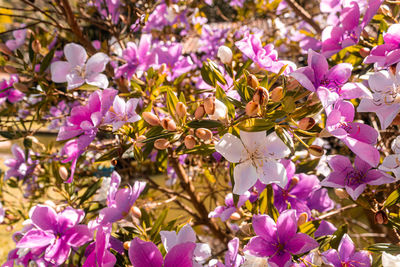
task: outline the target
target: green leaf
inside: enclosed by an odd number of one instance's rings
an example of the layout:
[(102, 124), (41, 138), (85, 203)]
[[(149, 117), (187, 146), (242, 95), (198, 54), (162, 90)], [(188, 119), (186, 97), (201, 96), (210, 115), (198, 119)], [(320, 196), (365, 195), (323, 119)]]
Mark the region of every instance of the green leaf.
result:
[(228, 99), (225, 92), (221, 87), (217, 85), (216, 88), (216, 98), (225, 104), (228, 109), (228, 113), (232, 119), (233, 118), (235, 117), (235, 107)]
[(164, 221), (167, 216), (169, 209), (167, 208), (165, 209), (164, 209), (152, 226), (152, 228), (150, 232), (150, 236), (152, 236), (152, 240), (159, 233), (161, 226), (162, 225)]
[(214, 78), (208, 65), (204, 62), (203, 61), (203, 65), (201, 69), (201, 75), (203, 80), (208, 84), (214, 87), (215, 87), (216, 83), (215, 78)]
[(332, 240), (330, 242), (331, 247), (335, 249), (338, 249), (338, 247), (343, 236), (347, 233), (348, 229), (348, 225), (347, 224), (343, 224), (334, 232)]
[(266, 131), (270, 130), (274, 125), (275, 123), (272, 121), (264, 119), (256, 118), (251, 118), (247, 119), (238, 123), (237, 127), (241, 130), (249, 132), (253, 132)]
[(191, 128), (207, 128), (209, 129), (221, 127), (223, 125), (221, 122), (214, 120), (195, 120), (188, 123), (186, 124)]
[(178, 154), (190, 154), (205, 155), (209, 155), (215, 152), (215, 147), (214, 145), (206, 144), (202, 144), (204, 145), (195, 146), (194, 148), (190, 149), (186, 149), (184, 150), (180, 153)]
[(314, 221), (309, 221), (299, 226), (299, 228), (300, 232), (304, 233), (310, 236), (317, 230), (320, 224), (320, 221), (318, 220), (312, 220)]
[(375, 244), (368, 247), (367, 246), (367, 250), (371, 251), (372, 252), (383, 252), (383, 251), (395, 254), (399, 254), (400, 252), (400, 246), (388, 243), (377, 243)]
[(277, 135), (283, 142), (291, 151), (292, 155), (295, 152), (293, 139), (292, 138), (289, 134), (287, 130), (279, 126), (276, 126), (275, 129), (275, 131)]
[(83, 194), (79, 201), (79, 205), (81, 205), (88, 199), (95, 194), (97, 190), (101, 187), (102, 181), (102, 179), (100, 179), (93, 184), (94, 185), (89, 186)]
[(240, 78), (244, 71), (245, 70), (251, 65), (253, 61), (250, 59), (248, 59), (241, 67), (236, 74), (235, 77), (236, 80)]
[(384, 208), (387, 207), (391, 206), (399, 202), (400, 200), (400, 188), (399, 188), (395, 190), (388, 196), (388, 197), (385, 201), (383, 206)]
[(171, 116), (175, 118), (176, 122), (177, 121), (179, 120), (176, 114), (176, 107), (179, 100), (175, 94), (171, 89), (172, 88), (167, 88), (167, 105), (168, 111)]
[(53, 48), (53, 49), (49, 51), (43, 59), (40, 65), (40, 68), (39, 73), (42, 74), (49, 66), (53, 57), (55, 52), (55, 48)]

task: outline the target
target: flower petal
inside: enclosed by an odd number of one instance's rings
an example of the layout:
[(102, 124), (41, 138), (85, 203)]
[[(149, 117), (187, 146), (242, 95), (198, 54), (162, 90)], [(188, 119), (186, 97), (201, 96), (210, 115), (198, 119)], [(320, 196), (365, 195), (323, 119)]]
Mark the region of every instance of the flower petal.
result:
[(229, 133), (228, 133), (223, 136), (215, 146), (216, 151), (220, 153), (223, 156), (230, 162), (234, 163), (238, 163), (241, 159), (243, 159), (247, 152), (241, 140), (237, 137)]
[(100, 52), (95, 54), (91, 57), (88, 60), (86, 66), (86, 73), (89, 75), (102, 72), (105, 70), (107, 64), (110, 60), (110, 58), (105, 54)]
[(33, 224), (39, 228), (44, 231), (50, 231), (57, 232), (57, 214), (54, 209), (48, 206), (42, 205), (39, 204), (31, 209), (29, 213)]
[(136, 237), (131, 242), (129, 250), (129, 258), (131, 262), (134, 267), (163, 267), (163, 257), (161, 253), (155, 244), (151, 242), (146, 242)]
[(319, 246), (318, 242), (309, 236), (303, 233), (298, 233), (286, 244), (285, 248), (291, 253), (295, 255), (304, 253), (309, 251)]
[(194, 251), (196, 247), (196, 243), (187, 242), (189, 243), (184, 243), (177, 245), (170, 250), (165, 257), (165, 262), (164, 267), (192, 267), (193, 265), (193, 259)]
[(64, 46), (64, 54), (67, 60), (70, 64), (72, 68), (76, 66), (83, 66), (85, 63), (87, 59), (87, 54), (85, 50), (82, 46), (75, 43), (70, 43)]
[(255, 167), (253, 165), (251, 161), (247, 161), (236, 165), (234, 169), (234, 178), (235, 184), (232, 192), (238, 195), (242, 195), (252, 187), (257, 181), (257, 171)]
[(45, 232), (41, 230), (37, 229), (33, 229), (29, 231), (28, 231), (16, 245), (17, 248), (33, 248), (44, 247), (50, 244), (55, 239), (54, 235), (48, 232)]
[(277, 229), (279, 241), (282, 245), (286, 243), (294, 237), (297, 231), (297, 222), (296, 211), (294, 210), (287, 210), (283, 212), (282, 212), (278, 218), (277, 221)]
[(67, 82), (66, 76), (71, 72), (71, 68), (70, 63), (63, 61), (55, 61), (57, 62), (53, 62), (50, 67), (51, 75), (51, 80), (54, 82), (58, 83), (62, 83)]

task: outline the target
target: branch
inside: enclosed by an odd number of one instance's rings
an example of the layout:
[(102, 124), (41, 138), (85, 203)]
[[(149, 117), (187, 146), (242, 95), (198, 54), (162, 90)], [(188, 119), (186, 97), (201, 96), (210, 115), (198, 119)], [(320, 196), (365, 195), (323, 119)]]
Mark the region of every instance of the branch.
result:
[(317, 33), (321, 33), (322, 31), (319, 25), (314, 21), (309, 13), (300, 5), (294, 0), (286, 0), (287, 4), (291, 7), (296, 14), (303, 18), (306, 22), (312, 26)]

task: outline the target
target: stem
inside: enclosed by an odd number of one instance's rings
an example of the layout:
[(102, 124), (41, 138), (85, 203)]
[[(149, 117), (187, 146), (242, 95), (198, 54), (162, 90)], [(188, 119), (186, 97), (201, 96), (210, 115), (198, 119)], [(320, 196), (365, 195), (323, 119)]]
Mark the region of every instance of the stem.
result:
[(222, 243), (226, 244), (229, 238), (227, 234), (222, 231), (215, 222), (211, 221), (208, 217), (208, 213), (209, 213), (204, 204), (196, 194), (195, 192), (195, 188), (193, 184), (187, 175), (183, 167), (179, 162), (178, 158), (171, 153), (173, 153), (170, 149), (169, 154), (169, 161), (172, 167), (177, 175), (180, 182), (181, 186), (184, 190), (189, 195), (190, 201), (196, 210), (199, 214), (200, 219), (199, 223), (208, 226), (215, 236), (222, 241)]
[(291, 7), (296, 14), (303, 18), (306, 22), (312, 26), (317, 33), (321, 33), (322, 31), (319, 25), (314, 21), (309, 13), (300, 5), (294, 0), (286, 0), (287, 4)]

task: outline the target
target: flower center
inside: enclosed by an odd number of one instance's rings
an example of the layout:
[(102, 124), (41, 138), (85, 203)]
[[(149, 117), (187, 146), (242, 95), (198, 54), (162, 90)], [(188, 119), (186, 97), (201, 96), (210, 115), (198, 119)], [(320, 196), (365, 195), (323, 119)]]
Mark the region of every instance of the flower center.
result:
[(324, 79), (320, 82), (320, 86), (321, 85), (325, 87), (331, 91), (335, 92), (339, 94), (341, 93), (341, 88), (343, 84), (335, 80), (332, 80), (324, 77)]
[(81, 77), (84, 78), (86, 75), (85, 70), (85, 66), (82, 66), (78, 65), (76, 66), (75, 66), (73, 70)]
[(351, 170), (347, 175), (346, 180), (346, 184), (347, 186), (351, 186), (358, 185), (362, 183), (364, 178), (364, 174), (358, 170)]

